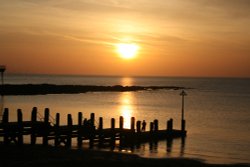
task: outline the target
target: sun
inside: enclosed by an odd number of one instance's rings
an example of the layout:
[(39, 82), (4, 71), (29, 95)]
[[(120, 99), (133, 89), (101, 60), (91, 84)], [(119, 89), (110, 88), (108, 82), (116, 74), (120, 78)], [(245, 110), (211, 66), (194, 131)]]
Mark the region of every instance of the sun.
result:
[(131, 43), (120, 43), (116, 45), (116, 47), (117, 51), (121, 58), (127, 59), (131, 59), (136, 57), (139, 47), (137, 44)]

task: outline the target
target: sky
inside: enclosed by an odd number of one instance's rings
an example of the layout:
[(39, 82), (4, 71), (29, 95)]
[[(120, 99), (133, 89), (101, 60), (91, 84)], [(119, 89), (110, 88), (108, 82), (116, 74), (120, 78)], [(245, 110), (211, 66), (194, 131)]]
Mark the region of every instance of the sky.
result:
[[(0, 65), (6, 65), (8, 73), (62, 74), (83, 75), (108, 75), (131, 76), (153, 76), (232, 77), (250, 77), (250, 0), (244, 0), (59, 0), (0, 0)], [(131, 59), (120, 58), (116, 46), (120, 43), (135, 43), (139, 48), (135, 57)]]

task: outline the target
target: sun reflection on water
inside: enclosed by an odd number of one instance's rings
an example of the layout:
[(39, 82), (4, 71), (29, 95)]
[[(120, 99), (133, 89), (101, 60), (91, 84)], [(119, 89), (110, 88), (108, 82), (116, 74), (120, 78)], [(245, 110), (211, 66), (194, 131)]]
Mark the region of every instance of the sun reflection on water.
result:
[(135, 117), (135, 113), (134, 98), (133, 93), (129, 92), (123, 92), (120, 97), (120, 107), (119, 105), (120, 116), (123, 116), (124, 120), (124, 128), (128, 128), (128, 129), (130, 128), (131, 118), (131, 117)]
[(122, 78), (121, 79), (121, 85), (124, 86), (134, 86), (134, 79), (130, 77), (124, 77)]

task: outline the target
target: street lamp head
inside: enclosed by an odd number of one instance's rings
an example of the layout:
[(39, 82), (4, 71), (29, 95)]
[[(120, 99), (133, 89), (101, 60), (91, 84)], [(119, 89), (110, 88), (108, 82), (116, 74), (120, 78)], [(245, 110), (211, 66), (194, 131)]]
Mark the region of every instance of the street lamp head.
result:
[(0, 65), (0, 72), (4, 72), (6, 70), (6, 66), (2, 65)]
[(187, 96), (187, 94), (183, 89), (182, 92), (179, 94), (182, 96)]

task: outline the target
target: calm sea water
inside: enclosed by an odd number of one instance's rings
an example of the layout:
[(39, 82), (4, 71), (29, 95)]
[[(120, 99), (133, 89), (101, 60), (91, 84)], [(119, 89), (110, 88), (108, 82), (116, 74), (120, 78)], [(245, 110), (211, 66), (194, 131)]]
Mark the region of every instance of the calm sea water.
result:
[[(145, 86), (183, 86), (193, 89), (187, 89), (188, 96), (185, 97), (185, 116), (188, 133), (184, 143), (179, 139), (174, 140), (171, 146), (165, 141), (160, 141), (157, 143), (146, 143), (139, 146), (133, 150), (127, 149), (121, 150), (125, 152), (132, 152), (141, 156), (158, 158), (177, 157), (184, 157), (202, 159), (209, 163), (250, 163), (250, 86), (250, 79), (234, 78), (192, 78), (170, 77), (97, 77), (75, 76), (28, 75), (15, 75), (7, 74), (5, 77), (5, 83), (12, 84), (21, 84), (28, 83), (39, 84), (43, 83), (60, 84), (97, 85), (119, 85), (128, 86), (132, 85)], [(77, 112), (83, 112), (84, 117), (89, 117), (90, 113), (94, 112), (97, 118), (101, 116), (104, 118), (104, 127), (110, 127), (110, 119), (115, 117), (118, 121), (119, 116), (124, 116), (125, 120), (125, 127), (129, 127), (130, 121), (130, 117), (133, 116), (138, 120), (146, 120), (148, 123), (155, 119), (159, 119), (159, 123), (160, 129), (166, 129), (166, 121), (170, 118), (174, 118), (174, 128), (180, 129), (181, 107), (181, 101), (180, 90), (160, 90), (156, 91), (125, 92), (87, 93), (83, 94), (51, 95), (21, 96), (6, 96), (1, 98), (1, 108), (10, 108), (11, 121), (16, 121), (16, 109), (21, 108), (24, 113), (24, 119), (30, 120), (32, 107), (38, 107), (39, 113), (43, 113), (44, 108), (49, 107), (53, 117), (58, 111), (62, 116), (62, 124), (66, 124), (66, 115), (71, 112), (75, 125), (77, 122)]]

